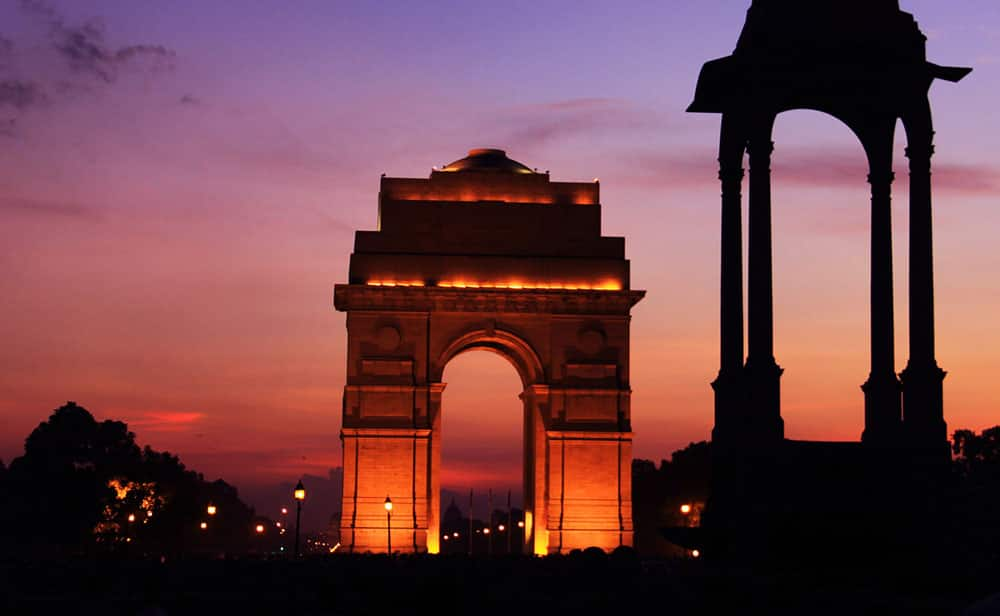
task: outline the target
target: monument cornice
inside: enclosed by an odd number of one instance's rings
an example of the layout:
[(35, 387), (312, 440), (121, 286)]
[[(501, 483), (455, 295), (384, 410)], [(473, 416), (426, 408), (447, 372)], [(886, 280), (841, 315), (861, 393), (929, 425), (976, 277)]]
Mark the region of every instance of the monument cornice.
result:
[(645, 296), (644, 290), (619, 290), (512, 289), (419, 287), (413, 286), (390, 287), (356, 284), (337, 284), (334, 293), (334, 307), (340, 311), (418, 312), (479, 312), (490, 313), (628, 315), (631, 308)]

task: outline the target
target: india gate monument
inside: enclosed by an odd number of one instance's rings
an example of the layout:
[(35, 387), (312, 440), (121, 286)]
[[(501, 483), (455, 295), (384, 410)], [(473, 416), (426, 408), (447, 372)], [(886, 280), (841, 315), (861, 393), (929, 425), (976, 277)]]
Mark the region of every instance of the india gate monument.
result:
[[(356, 231), (348, 283), (335, 286), (335, 308), (347, 313), (348, 348), (342, 424), (344, 482), (340, 541), (348, 551), (363, 552), (395, 551), (439, 553), (441, 468), (443, 371), (450, 360), (463, 352), (481, 348), (501, 355), (514, 365), (523, 383), (525, 552), (542, 555), (595, 546), (609, 550), (632, 543), (629, 336), (630, 310), (645, 294), (631, 288), (624, 238), (602, 236), (599, 182), (557, 182), (493, 149), (477, 149), (423, 179), (381, 177), (377, 231)], [(391, 534), (387, 532), (386, 497), (392, 499)]]

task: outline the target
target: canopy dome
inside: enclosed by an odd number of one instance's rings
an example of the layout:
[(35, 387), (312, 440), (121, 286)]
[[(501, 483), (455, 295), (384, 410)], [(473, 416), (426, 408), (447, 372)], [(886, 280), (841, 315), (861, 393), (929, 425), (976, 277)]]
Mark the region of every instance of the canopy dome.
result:
[(537, 172), (519, 162), (508, 158), (504, 150), (487, 148), (477, 148), (469, 151), (466, 157), (450, 163), (438, 171), (445, 172), (507, 173), (524, 174), (533, 174)]

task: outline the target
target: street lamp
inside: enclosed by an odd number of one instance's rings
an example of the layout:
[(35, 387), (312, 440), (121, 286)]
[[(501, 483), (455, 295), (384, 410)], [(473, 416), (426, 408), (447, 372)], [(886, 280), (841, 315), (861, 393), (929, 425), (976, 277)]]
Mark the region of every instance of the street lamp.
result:
[(680, 512), (685, 515), (687, 515), (691, 512), (692, 508), (690, 504), (682, 504), (680, 508)]
[(217, 508), (214, 504), (209, 504), (207, 507), (207, 514), (211, 516), (214, 516), (217, 512)]
[(387, 521), (387, 552), (390, 556), (392, 554), (391, 545), (391, 513), (393, 506), (390, 496), (389, 498), (388, 494), (384, 502), (384, 507), (386, 511)]
[(293, 495), (297, 506), (296, 526), (295, 545), (294, 555), (297, 560), (300, 554), (299, 548), (300, 542), (300, 531), (301, 509), (302, 503), (306, 497), (306, 492), (301, 480), (300, 479), (295, 487)]

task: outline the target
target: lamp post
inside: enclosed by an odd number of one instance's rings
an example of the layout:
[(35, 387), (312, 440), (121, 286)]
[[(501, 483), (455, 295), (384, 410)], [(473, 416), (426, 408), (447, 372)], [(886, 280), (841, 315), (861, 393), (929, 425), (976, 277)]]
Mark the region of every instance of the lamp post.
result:
[(295, 542), (294, 557), (298, 560), (300, 553), (299, 547), (300, 545), (300, 531), (301, 509), (302, 503), (305, 499), (306, 495), (305, 489), (301, 480), (300, 479), (295, 487), (293, 495), (297, 505)]
[(126, 556), (129, 552), (129, 544), (132, 540), (132, 533), (133, 525), (136, 521), (136, 517), (134, 513), (130, 513), (127, 517), (127, 521), (125, 543), (125, 550)]
[(384, 507), (386, 511), (387, 521), (387, 553), (391, 556), (392, 552), (391, 547), (391, 513), (393, 506), (391, 499), (388, 494), (384, 502)]

